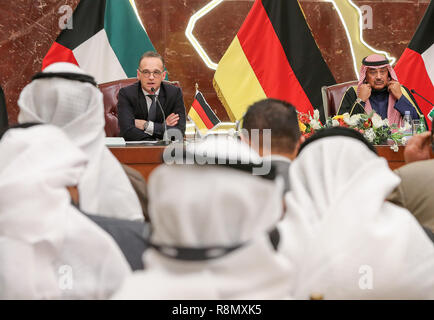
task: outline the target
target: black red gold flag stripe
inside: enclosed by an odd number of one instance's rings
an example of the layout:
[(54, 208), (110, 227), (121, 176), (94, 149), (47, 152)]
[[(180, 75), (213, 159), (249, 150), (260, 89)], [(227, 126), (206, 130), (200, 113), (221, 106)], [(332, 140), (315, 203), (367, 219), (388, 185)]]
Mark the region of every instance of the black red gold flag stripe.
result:
[(195, 123), (196, 127), (200, 130), (202, 134), (205, 134), (207, 130), (211, 129), (220, 122), (220, 121), (204, 98), (202, 93), (199, 91), (197, 91), (191, 108), (188, 115), (193, 122)]
[(321, 94), (321, 86), (335, 84), (335, 81), (316, 44), (298, 1), (272, 0), (256, 0), (252, 8), (234, 40), (219, 63), (214, 79), (214, 86), (232, 121), (241, 119), (248, 106), (257, 101), (266, 97), (279, 99), (288, 101), (296, 106), (299, 111), (306, 112), (312, 112), (314, 108), (319, 110), (323, 114)]

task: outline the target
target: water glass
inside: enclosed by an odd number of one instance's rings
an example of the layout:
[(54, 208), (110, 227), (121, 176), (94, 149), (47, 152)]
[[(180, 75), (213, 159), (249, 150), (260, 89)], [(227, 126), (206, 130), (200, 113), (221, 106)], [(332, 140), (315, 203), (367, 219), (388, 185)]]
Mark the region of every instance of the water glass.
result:
[(418, 134), (418, 130), (420, 125), (420, 120), (416, 119), (415, 119), (413, 120), (412, 121), (412, 134), (414, 135)]

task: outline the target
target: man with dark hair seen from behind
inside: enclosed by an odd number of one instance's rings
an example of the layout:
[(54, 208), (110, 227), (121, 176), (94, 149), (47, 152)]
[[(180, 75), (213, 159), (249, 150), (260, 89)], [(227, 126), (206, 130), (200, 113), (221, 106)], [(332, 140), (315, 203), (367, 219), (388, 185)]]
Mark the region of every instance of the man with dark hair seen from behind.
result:
[[(296, 157), (300, 145), (304, 140), (300, 132), (298, 121), (296, 108), (287, 102), (275, 99), (265, 99), (255, 103), (249, 107), (242, 121), (243, 132), (241, 136), (242, 140), (250, 145), (261, 156), (271, 154), (271, 162), (276, 165), (278, 175), (282, 176), (285, 182), (284, 192), (289, 191), (289, 174), (288, 170), (291, 162)], [(266, 129), (271, 129), (271, 146), (264, 145), (263, 132)], [(259, 130), (259, 142), (251, 133), (255, 134), (254, 129)]]
[[(167, 125), (167, 129), (176, 128), (184, 135), (186, 124), (185, 108), (181, 89), (175, 86), (163, 81), (166, 75), (164, 60), (161, 55), (152, 51), (145, 52), (139, 62), (137, 73), (138, 82), (124, 88), (119, 91), (118, 102), (118, 115), (120, 131), (120, 135), (128, 141), (137, 141), (162, 139), (165, 130), (164, 121), (164, 117)], [(164, 111), (164, 116), (160, 109), (156, 98), (160, 102), (161, 106)]]

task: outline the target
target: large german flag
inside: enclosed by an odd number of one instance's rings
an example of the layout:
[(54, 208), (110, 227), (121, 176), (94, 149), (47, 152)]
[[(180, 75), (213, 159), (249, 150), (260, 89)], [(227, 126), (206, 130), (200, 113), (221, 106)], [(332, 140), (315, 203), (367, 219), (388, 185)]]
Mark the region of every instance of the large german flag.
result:
[[(424, 16), (417, 29), (409, 45), (405, 50), (394, 69), (401, 84), (416, 91), (434, 104), (434, 15), (434, 2), (431, 1)], [(432, 108), (430, 104), (416, 94), (413, 94), (422, 112), (427, 116)], [(428, 124), (431, 128), (431, 123)]]
[(268, 97), (289, 101), (296, 106), (300, 112), (309, 112), (316, 108), (323, 114), (321, 91), (322, 86), (336, 83), (315, 42), (298, 1), (294, 0), (256, 0), (252, 8), (237, 35), (219, 63), (214, 78), (214, 87), (228, 114), (232, 121), (241, 119), (249, 105), (261, 99)]
[(98, 83), (107, 82), (136, 76), (138, 63), (141, 56), (146, 50), (156, 51), (135, 12), (135, 6), (133, 0), (81, 0), (75, 10), (72, 18), (73, 24), (72, 29), (66, 29), (62, 31), (43, 60), (43, 69), (54, 62), (70, 62), (78, 65), (85, 71), (94, 76)]

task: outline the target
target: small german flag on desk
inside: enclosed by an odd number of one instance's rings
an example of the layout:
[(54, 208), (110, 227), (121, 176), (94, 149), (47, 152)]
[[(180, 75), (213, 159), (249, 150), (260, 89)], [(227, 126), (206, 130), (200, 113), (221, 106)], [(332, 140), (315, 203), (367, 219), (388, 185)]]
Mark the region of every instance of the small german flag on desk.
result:
[(221, 122), (209, 105), (206, 101), (202, 93), (198, 89), (197, 83), (196, 85), (196, 91), (195, 98), (188, 114), (188, 116), (194, 123), (198, 130), (200, 131), (201, 135), (206, 135), (207, 131), (211, 129)]

